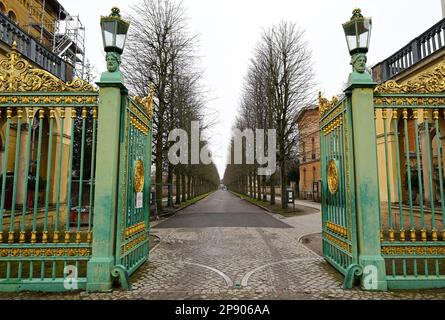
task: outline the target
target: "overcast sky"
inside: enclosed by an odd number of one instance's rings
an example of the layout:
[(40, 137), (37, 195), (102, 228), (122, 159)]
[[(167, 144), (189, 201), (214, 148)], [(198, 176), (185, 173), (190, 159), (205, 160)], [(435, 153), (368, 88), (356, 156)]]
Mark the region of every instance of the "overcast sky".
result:
[[(237, 112), (243, 78), (254, 47), (263, 29), (277, 23), (282, 19), (294, 21), (305, 31), (309, 46), (312, 51), (318, 89), (328, 96), (338, 94), (350, 71), (349, 56), (341, 24), (350, 19), (353, 8), (360, 7), (364, 16), (371, 16), (373, 20), (373, 28), (368, 59), (368, 64), (374, 64), (384, 59), (402, 47), (442, 18), (441, 0), (308, 0), (183, 0), (189, 20), (191, 32), (201, 35), (199, 51), (203, 57), (202, 66), (205, 71), (205, 86), (211, 90), (210, 97), (214, 99), (210, 102), (208, 107), (219, 112), (220, 123), (207, 133), (211, 138), (211, 146), (220, 175), (224, 173), (227, 144), (230, 134), (230, 129)], [(105, 70), (104, 57), (99, 23), (100, 15), (108, 15), (112, 6), (119, 6), (124, 13), (136, 0), (58, 0), (73, 15), (78, 15), (86, 28), (86, 56), (99, 72)]]

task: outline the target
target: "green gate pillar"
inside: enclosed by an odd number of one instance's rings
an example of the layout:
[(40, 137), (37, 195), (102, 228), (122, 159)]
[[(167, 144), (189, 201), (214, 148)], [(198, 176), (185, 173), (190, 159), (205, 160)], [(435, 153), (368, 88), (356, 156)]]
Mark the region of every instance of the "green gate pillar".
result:
[(107, 59), (110, 71), (102, 74), (101, 81), (97, 83), (100, 88), (98, 109), (99, 113), (98, 124), (97, 157), (94, 208), (94, 228), (92, 257), (88, 263), (87, 274), (88, 281), (87, 286), (87, 291), (106, 291), (111, 290), (113, 279), (111, 271), (115, 264), (114, 250), (115, 242), (115, 229), (117, 205), (119, 158), (120, 126), (122, 103), (127, 91), (123, 83), (121, 72), (110, 67), (113, 62), (108, 61), (117, 57), (109, 53)]
[(94, 207), (93, 233), (92, 256), (87, 265), (87, 291), (111, 291), (113, 280), (111, 270), (115, 266), (116, 216), (118, 211), (117, 204), (118, 191), (120, 130), (122, 109), (128, 92), (123, 83), (123, 77), (119, 68), (129, 24), (121, 18), (119, 9), (114, 7), (110, 16), (101, 17), (101, 25), (103, 42), (106, 55), (107, 71), (103, 73), (98, 84), (100, 88), (98, 110), (99, 115), (98, 122), (98, 129)]
[(352, 57), (353, 71), (350, 75), (347, 88), (345, 92), (351, 105), (355, 176), (358, 250), (359, 254), (359, 263), (363, 269), (361, 281), (362, 288), (368, 290), (387, 290), (386, 276), (384, 259), (381, 254), (380, 233), (380, 205), (379, 194), (375, 121), (374, 120), (374, 107), (373, 94), (375, 85), (371, 76), (365, 70), (366, 58), (365, 54), (360, 53)]

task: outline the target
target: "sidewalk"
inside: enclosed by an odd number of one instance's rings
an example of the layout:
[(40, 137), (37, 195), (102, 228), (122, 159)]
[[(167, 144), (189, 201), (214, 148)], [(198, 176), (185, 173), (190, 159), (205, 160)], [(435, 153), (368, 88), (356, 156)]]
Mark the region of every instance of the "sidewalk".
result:
[[(321, 204), (313, 201), (305, 200), (295, 200), (295, 204), (298, 205), (304, 206), (316, 209), (321, 211)], [(276, 195), (275, 198), (275, 199), (277, 203), (281, 203), (281, 196)], [(267, 195), (267, 200), (270, 201), (270, 195)]]

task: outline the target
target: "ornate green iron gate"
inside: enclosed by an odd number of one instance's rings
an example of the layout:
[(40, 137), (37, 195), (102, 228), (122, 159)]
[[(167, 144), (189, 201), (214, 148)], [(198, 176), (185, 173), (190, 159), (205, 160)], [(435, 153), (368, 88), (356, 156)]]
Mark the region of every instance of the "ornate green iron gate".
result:
[(319, 97), (320, 113), (322, 185), (323, 250), (326, 260), (345, 275), (344, 287), (351, 288), (355, 278), (361, 276), (362, 288), (372, 290), (434, 288), (445, 288), (445, 229), (444, 164), (443, 137), (445, 130), (445, 63), (441, 63), (435, 70), (422, 74), (415, 79), (404, 83), (390, 81), (376, 87), (368, 74), (354, 71), (350, 77), (349, 86), (340, 102), (336, 97), (331, 101)]
[(0, 216), (0, 291), (36, 290), (43, 291), (66, 291), (66, 277), (76, 278), (76, 285), (72, 288), (86, 288), (86, 265), (92, 254), (93, 228), (92, 224), (95, 172), (95, 158), (98, 92), (89, 84), (79, 80), (69, 83), (64, 83), (46, 71), (34, 68), (18, 54), (14, 45), (7, 58), (0, 60), (0, 125), (1, 147), (0, 181), (1, 187)]
[(114, 272), (119, 275), (121, 279), (126, 279), (130, 275), (148, 258), (150, 189), (151, 145), (151, 118), (150, 111), (151, 107), (143, 108), (146, 103), (151, 104), (152, 96), (149, 101), (127, 99), (125, 108), (122, 113), (121, 138), (119, 194), (120, 194), (118, 206), (120, 211), (117, 216), (116, 265)]
[(43, 70), (34, 68), (18, 54), (14, 46), (8, 58), (0, 60), (0, 226), (0, 291), (63, 291), (77, 289), (104, 291), (112, 288), (114, 277), (118, 277), (122, 286), (130, 288), (129, 276), (148, 258), (149, 238), (149, 205), (151, 166), (151, 127), (153, 92), (149, 98), (129, 98), (118, 71), (104, 72), (105, 81), (99, 83), (100, 91), (79, 79), (67, 84)]
[(353, 148), (351, 132), (351, 114), (350, 101), (345, 97), (340, 100), (336, 97), (329, 101), (320, 95), (319, 103), (321, 138), (320, 144), (321, 152), (321, 168), (327, 168), (322, 171), (322, 203), (323, 251), (325, 258), (337, 269), (349, 279), (355, 271), (354, 267), (358, 262), (355, 205), (354, 191), (355, 187), (353, 157)]

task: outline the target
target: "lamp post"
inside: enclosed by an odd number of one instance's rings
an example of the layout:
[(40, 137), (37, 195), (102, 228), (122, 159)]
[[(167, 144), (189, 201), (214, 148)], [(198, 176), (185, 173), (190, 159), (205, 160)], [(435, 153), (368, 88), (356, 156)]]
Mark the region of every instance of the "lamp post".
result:
[(118, 208), (117, 204), (119, 169), (119, 138), (121, 131), (120, 121), (122, 112), (125, 112), (125, 103), (128, 92), (124, 84), (122, 75), (119, 68), (128, 30), (129, 24), (120, 17), (118, 8), (113, 8), (110, 16), (101, 18), (102, 35), (107, 64), (107, 71), (103, 72), (100, 80), (97, 84), (99, 88), (98, 121), (97, 156), (96, 178), (94, 204), (94, 231), (92, 249), (92, 256), (88, 263), (87, 274), (87, 290), (91, 292), (96, 291), (111, 291), (113, 280), (111, 272), (115, 265), (115, 233)]
[(101, 78), (101, 82), (123, 82), (122, 75), (119, 69), (121, 61), (121, 55), (123, 52), (129, 27), (129, 23), (121, 18), (120, 11), (117, 7), (112, 7), (112, 13), (108, 16), (102, 16), (100, 24), (101, 24), (102, 35), (104, 50), (106, 52), (107, 72), (103, 73)]
[(354, 9), (352, 18), (347, 22), (343, 24), (346, 40), (351, 58), (352, 71), (349, 76), (347, 88), (345, 92), (351, 119), (350, 130), (353, 137), (353, 143), (355, 186), (357, 235), (358, 249), (358, 262), (363, 274), (361, 281), (362, 287), (367, 290), (387, 290), (386, 274), (384, 260), (381, 254), (380, 231), (380, 206), (377, 161), (377, 147), (369, 147), (375, 139), (376, 133), (374, 115), (374, 90), (375, 84), (371, 76), (366, 70), (367, 53), (369, 48), (372, 22), (370, 18), (363, 17), (360, 9)]
[(366, 53), (368, 52), (372, 26), (372, 19), (363, 17), (359, 8), (353, 9), (353, 14), (350, 20), (342, 25), (343, 27), (349, 52), (351, 56), (351, 63), (353, 70), (348, 80), (348, 84), (364, 82), (362, 83), (372, 82), (372, 78), (369, 73), (366, 72), (366, 66), (367, 58)]

